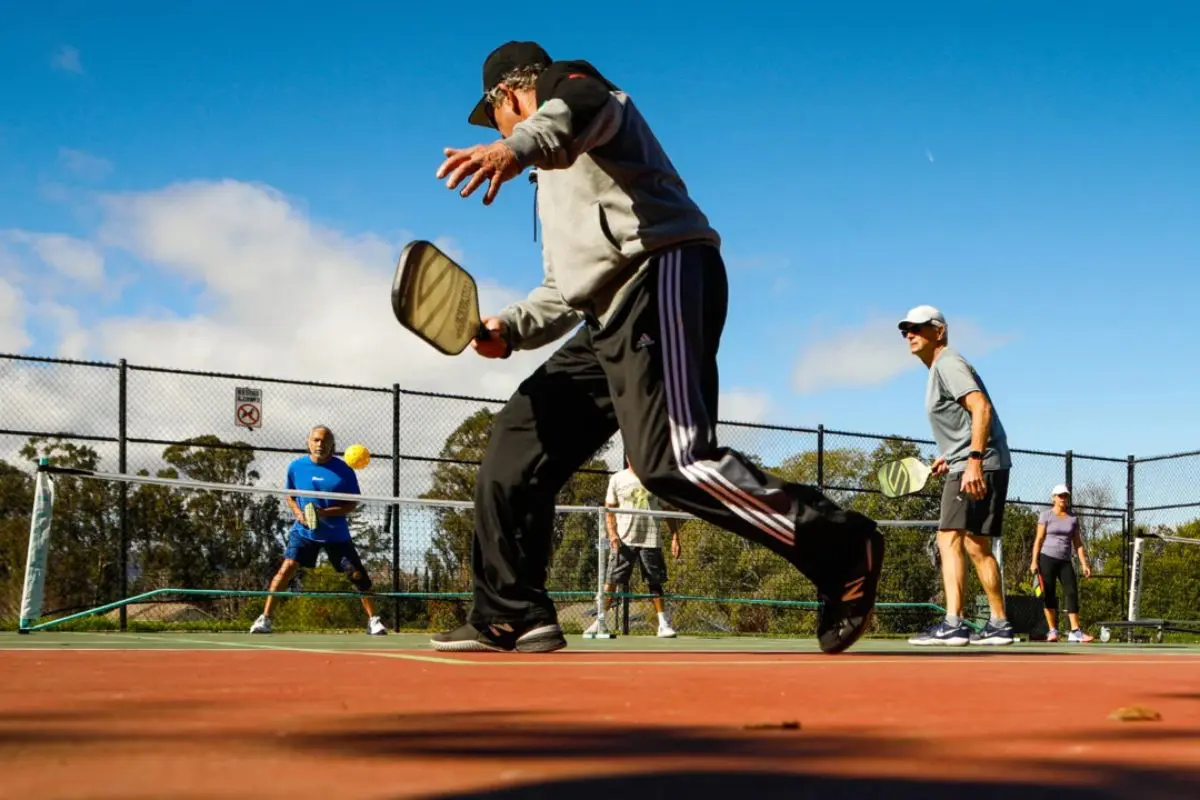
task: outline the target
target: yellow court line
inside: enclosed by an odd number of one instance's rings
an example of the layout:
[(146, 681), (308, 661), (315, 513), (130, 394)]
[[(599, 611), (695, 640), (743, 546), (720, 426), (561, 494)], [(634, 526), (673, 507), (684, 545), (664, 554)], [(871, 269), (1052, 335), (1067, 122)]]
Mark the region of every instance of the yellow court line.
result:
[[(413, 661), (461, 666), (474, 666), (473, 662), (433, 656), (424, 656), (394, 651), (354, 650), (340, 649), (293, 647), (278, 645), (245, 643), (177, 638), (173, 637), (173, 641), (195, 644), (240, 649), (265, 650), (283, 652), (294, 652), (333, 655), (364, 655)], [(135, 634), (111, 634), (117, 636), (124, 636), (145, 642), (146, 636)], [(146, 648), (146, 652), (151, 652), (155, 648)]]

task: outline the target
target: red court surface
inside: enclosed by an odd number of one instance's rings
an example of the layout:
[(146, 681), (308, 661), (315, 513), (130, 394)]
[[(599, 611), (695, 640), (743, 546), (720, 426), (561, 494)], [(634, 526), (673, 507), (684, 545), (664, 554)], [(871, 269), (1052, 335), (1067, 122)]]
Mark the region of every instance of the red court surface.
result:
[[(0, 798), (493, 798), (776, 797), (982, 798), (1200, 798), (1200, 658), (1195, 651), (1088, 646), (1070, 652), (1043, 645), (937, 653), (867, 644), (839, 658), (796, 652), (723, 652), (663, 651), (618, 652), (594, 647), (544, 655), (443, 655), (424, 649), (374, 646), (369, 650), (262, 646), (255, 643), (191, 649), (187, 639), (138, 650), (47, 644), (45, 649), (0, 649)], [(1111, 711), (1136, 704), (1160, 712), (1160, 721), (1122, 722), (1107, 719)], [(798, 729), (748, 727), (797, 721)]]

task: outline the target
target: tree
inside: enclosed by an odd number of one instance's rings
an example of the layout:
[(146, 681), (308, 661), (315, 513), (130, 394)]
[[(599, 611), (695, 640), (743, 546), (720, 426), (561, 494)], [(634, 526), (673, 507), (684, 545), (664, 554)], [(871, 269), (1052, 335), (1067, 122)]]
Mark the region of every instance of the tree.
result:
[[(283, 516), (283, 499), (273, 495), (257, 495), (245, 492), (179, 489), (143, 485), (138, 488), (132, 508), (139, 543), (144, 544), (142, 570), (157, 574), (171, 586), (187, 588), (259, 589), (276, 569), (282, 554), (288, 517)], [(252, 487), (261, 476), (253, 467), (255, 452), (243, 443), (226, 443), (216, 436), (204, 435), (164, 448), (163, 459), (171, 468), (159, 471), (157, 476)]]
[[(477, 465), (483, 458), (495, 413), (485, 407), (465, 419), (447, 438), (439, 454), (440, 461), (435, 469), (431, 489), (421, 496), (425, 499), (456, 500), (471, 501), (474, 497)], [(470, 556), (474, 525), (474, 511), (440, 508), (435, 511), (437, 528), (432, 538), (431, 549), (426, 558), (434, 591), (464, 591), (470, 584)]]
[(30, 474), (0, 459), (0, 621), (7, 625), (9, 621), (18, 619), (20, 608), (20, 599), (24, 578), (24, 569), (28, 543), (30, 519), (33, 501), (33, 480)]

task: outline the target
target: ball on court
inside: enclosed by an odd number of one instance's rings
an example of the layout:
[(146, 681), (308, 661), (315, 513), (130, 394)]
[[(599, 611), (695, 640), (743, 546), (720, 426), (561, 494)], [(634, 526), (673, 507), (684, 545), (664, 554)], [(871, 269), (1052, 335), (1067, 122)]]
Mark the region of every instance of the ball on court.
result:
[(366, 467), (370, 461), (370, 452), (366, 447), (360, 444), (356, 444), (349, 447), (345, 452), (343, 458), (347, 465), (356, 470), (360, 470)]

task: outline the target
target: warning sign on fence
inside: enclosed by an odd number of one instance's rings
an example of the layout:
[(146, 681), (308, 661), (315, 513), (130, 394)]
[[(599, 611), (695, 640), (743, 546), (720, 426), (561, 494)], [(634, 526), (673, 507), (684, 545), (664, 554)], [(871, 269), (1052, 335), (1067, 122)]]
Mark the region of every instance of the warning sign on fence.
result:
[(262, 424), (262, 393), (260, 389), (244, 387), (236, 387), (235, 392), (235, 424), (248, 429), (260, 428)]

